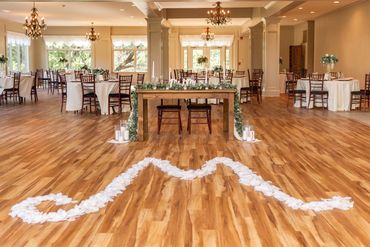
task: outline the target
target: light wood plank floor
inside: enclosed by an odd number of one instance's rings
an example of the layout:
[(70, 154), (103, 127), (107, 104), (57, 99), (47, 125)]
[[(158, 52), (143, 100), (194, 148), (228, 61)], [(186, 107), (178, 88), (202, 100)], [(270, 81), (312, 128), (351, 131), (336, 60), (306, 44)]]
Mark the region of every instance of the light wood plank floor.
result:
[[(253, 145), (235, 141), (225, 142), (221, 134), (221, 106), (213, 106), (213, 134), (209, 136), (205, 126), (194, 126), (192, 135), (178, 136), (176, 126), (165, 126), (160, 136), (156, 136), (156, 122), (154, 104), (151, 108), (152, 120), (149, 141), (124, 145), (113, 145), (105, 142), (112, 138), (114, 125), (120, 120), (118, 116), (96, 116), (92, 114), (80, 115), (59, 112), (59, 97), (42, 94), (37, 104), (0, 106), (0, 246), (219, 246), (370, 246), (370, 127), (361, 123), (328, 111), (287, 108), (284, 99), (265, 99), (262, 105), (243, 104), (243, 116), (256, 126), (257, 137), (264, 141)], [(61, 192), (77, 200), (82, 200), (101, 190), (116, 176), (138, 161), (149, 156), (166, 159), (184, 169), (197, 168), (206, 161), (217, 156), (226, 156), (241, 162), (289, 194), (304, 200), (315, 200), (336, 195), (351, 196), (354, 200), (354, 208), (348, 211), (337, 210), (319, 213), (295, 211), (270, 198), (266, 198), (248, 187), (241, 186), (230, 170), (220, 166), (214, 175), (190, 182), (172, 178), (151, 167), (143, 171), (128, 189), (105, 208), (94, 214), (83, 216), (72, 222), (47, 223), (40, 225), (30, 225), (8, 216), (11, 205), (31, 196)], [(56, 210), (55, 206), (45, 204), (42, 208), (47, 211)], [(184, 110), (183, 119), (186, 129), (186, 114)]]

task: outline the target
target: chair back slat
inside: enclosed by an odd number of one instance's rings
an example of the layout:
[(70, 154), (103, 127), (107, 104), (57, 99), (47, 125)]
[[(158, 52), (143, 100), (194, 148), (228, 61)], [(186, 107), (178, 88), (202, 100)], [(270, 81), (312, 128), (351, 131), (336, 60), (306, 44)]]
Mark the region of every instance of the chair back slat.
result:
[(368, 74), (366, 74), (365, 77), (365, 89), (366, 91), (370, 91), (370, 73)]
[(13, 89), (17, 89), (18, 91), (19, 87), (21, 74), (21, 72), (16, 72), (14, 73), (13, 84)]
[(131, 93), (131, 88), (133, 76), (131, 75), (120, 75), (119, 78), (119, 93), (122, 94), (126, 94), (130, 95)]
[(82, 93), (84, 94), (93, 93), (91, 92), (95, 93), (95, 76), (92, 74), (85, 75), (81, 74), (80, 74), (81, 85), (82, 89)]
[(60, 86), (61, 88), (62, 94), (65, 93), (66, 95), (67, 91), (67, 87), (66, 76), (65, 74), (60, 74), (60, 73), (58, 74)]
[(145, 73), (138, 73), (137, 76), (137, 84), (143, 84), (144, 83)]
[(323, 91), (324, 89), (324, 80), (325, 74), (310, 74), (309, 77), (309, 81), (310, 91)]

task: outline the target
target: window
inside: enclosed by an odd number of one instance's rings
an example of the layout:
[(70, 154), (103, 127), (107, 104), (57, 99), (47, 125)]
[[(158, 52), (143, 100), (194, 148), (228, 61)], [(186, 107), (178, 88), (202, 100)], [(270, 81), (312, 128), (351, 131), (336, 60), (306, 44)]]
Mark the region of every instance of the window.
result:
[(7, 35), (7, 47), (8, 67), (8, 71), (14, 72), (16, 72), (14, 71), (26, 73), (24, 72), (29, 72), (29, 51), (30, 41), (28, 37), (23, 34), (18, 33), (8, 32)]
[(76, 37), (44, 36), (47, 48), (48, 58), (48, 67), (51, 69), (67, 69), (80, 70), (84, 65), (91, 69), (91, 46), (90, 42), (85, 39), (85, 37)]
[(203, 49), (197, 48), (193, 48), (193, 52), (191, 53), (193, 53), (192, 62), (192, 69), (196, 71), (196, 70), (200, 70), (203, 69), (203, 65), (197, 63), (199, 62), (197, 61), (199, 57), (203, 56)]
[(221, 64), (221, 49), (219, 48), (211, 48), (210, 51), (210, 57), (209, 62), (211, 70), (212, 69), (216, 66), (220, 66)]
[(187, 47), (184, 47), (184, 58), (183, 65), (183, 69), (186, 70), (188, 69), (188, 52)]
[(225, 65), (226, 69), (230, 69), (230, 49), (228, 46), (225, 51)]
[(148, 64), (147, 43), (146, 36), (112, 36), (113, 44), (113, 57), (114, 71), (119, 72), (146, 72)]

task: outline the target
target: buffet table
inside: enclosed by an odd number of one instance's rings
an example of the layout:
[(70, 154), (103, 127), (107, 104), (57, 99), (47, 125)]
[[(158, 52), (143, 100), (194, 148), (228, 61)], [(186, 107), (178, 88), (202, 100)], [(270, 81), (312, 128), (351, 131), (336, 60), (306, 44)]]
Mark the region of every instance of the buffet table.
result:
[[(328, 110), (333, 111), (350, 111), (350, 100), (352, 91), (358, 91), (360, 88), (359, 81), (351, 78), (345, 78), (341, 79), (328, 81), (324, 81), (324, 90), (328, 91)], [(302, 106), (307, 106), (310, 95), (309, 80), (307, 79), (302, 79), (297, 81), (297, 90), (306, 90), (306, 99), (307, 103), (303, 102)], [(298, 100), (295, 104), (295, 107), (300, 107), (300, 103)], [(313, 108), (313, 102), (311, 101), (309, 108)]]

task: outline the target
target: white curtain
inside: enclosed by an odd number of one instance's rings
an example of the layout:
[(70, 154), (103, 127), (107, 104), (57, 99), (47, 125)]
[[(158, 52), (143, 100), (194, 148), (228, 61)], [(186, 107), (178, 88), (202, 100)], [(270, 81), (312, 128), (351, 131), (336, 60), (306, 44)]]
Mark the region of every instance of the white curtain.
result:
[(227, 46), (231, 46), (233, 42), (234, 36), (232, 35), (215, 35), (215, 39), (210, 41), (206, 41), (202, 39), (200, 35), (180, 35), (180, 42), (182, 47), (201, 47), (208, 46), (210, 47), (214, 46), (218, 47)]
[(8, 30), (7, 35), (7, 44), (18, 45), (30, 46), (31, 42), (29, 37), (22, 33), (10, 32)]
[(86, 48), (90, 48), (91, 43), (89, 42), (91, 41), (87, 40), (85, 36), (52, 36), (48, 35), (43, 37), (47, 47), (54, 45), (55, 43), (57, 46), (65, 44), (69, 46), (75, 45), (76, 46)]
[(146, 48), (147, 46), (147, 36), (141, 35), (137, 35), (133, 36), (112, 36), (112, 42), (114, 47), (129, 46), (130, 46), (132, 42), (135, 46), (144, 45)]

